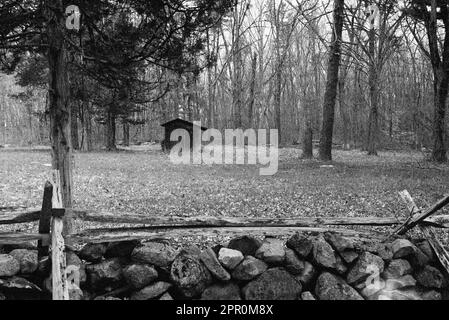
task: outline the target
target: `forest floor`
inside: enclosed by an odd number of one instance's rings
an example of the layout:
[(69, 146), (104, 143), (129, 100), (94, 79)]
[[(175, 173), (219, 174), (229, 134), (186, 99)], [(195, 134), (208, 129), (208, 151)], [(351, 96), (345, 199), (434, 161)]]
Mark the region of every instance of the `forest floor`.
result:
[[(369, 157), (359, 151), (335, 151), (332, 166), (313, 160), (301, 160), (301, 150), (289, 148), (280, 150), (279, 172), (273, 176), (259, 176), (259, 166), (219, 165), (173, 165), (168, 156), (155, 147), (137, 147), (113, 153), (75, 153), (74, 184), (74, 208), (113, 212), (120, 214), (133, 213), (147, 215), (170, 216), (222, 216), (245, 217), (359, 217), (370, 216), (403, 218), (406, 214), (404, 206), (398, 199), (398, 191), (408, 189), (419, 205), (426, 206), (436, 201), (449, 192), (449, 165), (436, 165), (423, 161), (423, 154), (408, 152), (382, 152), (379, 157)], [(50, 173), (50, 153), (47, 149), (23, 150), (12, 150), (2, 149), (0, 153), (0, 207), (19, 206), (25, 208), (40, 207), (43, 186)], [(35, 228), (34, 224), (13, 226), (15, 231), (26, 231)], [(77, 224), (77, 229), (91, 226)]]

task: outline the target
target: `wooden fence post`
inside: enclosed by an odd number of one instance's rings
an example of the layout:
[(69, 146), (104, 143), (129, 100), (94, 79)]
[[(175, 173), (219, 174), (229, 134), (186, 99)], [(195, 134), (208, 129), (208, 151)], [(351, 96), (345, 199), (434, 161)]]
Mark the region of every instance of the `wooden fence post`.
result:
[(52, 269), (52, 282), (53, 300), (69, 300), (69, 294), (66, 270), (66, 264), (65, 243), (63, 233), (64, 226), (63, 219), (65, 211), (63, 207), (62, 196), (59, 177), (56, 171), (53, 178), (52, 215), (51, 233)]
[[(41, 213), (40, 211), (39, 228), (39, 234), (49, 234), (51, 225), (52, 205), (53, 187), (51, 183), (47, 181), (44, 188), (44, 192)], [(47, 256), (49, 252), (49, 247), (50, 241), (48, 240), (45, 241), (39, 240), (38, 245), (38, 256), (40, 257)]]

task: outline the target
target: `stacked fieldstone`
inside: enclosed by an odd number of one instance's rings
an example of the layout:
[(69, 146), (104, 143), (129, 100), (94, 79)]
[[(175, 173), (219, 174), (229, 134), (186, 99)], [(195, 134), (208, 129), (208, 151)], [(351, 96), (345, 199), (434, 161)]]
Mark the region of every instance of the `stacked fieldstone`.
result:
[[(80, 252), (67, 254), (67, 264), (80, 272), (75, 277), (68, 277), (79, 282), (79, 286), (72, 284), (70, 294), (72, 299), (114, 300), (118, 299), (145, 300), (199, 299), (206, 300), (436, 300), (449, 299), (448, 280), (431, 247), (427, 241), (411, 241), (404, 239), (398, 239), (388, 244), (354, 241), (332, 233), (321, 235), (296, 234), (285, 243), (275, 238), (258, 239), (246, 236), (234, 239), (225, 247), (219, 246), (202, 250), (194, 245), (177, 250), (165, 242), (144, 242), (132, 241), (104, 244), (87, 244)], [(37, 250), (5, 247), (0, 250), (0, 299), (49, 299), (51, 290), (50, 263), (48, 257), (38, 259)]]

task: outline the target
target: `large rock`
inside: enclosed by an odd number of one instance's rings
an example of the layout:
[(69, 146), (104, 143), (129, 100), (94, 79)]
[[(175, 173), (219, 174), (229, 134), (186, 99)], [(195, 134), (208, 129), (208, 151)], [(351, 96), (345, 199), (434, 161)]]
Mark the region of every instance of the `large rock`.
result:
[(131, 255), (133, 251), (140, 243), (139, 241), (122, 241), (120, 242), (112, 242), (107, 245), (107, 248), (105, 253), (105, 257), (108, 258), (113, 258), (117, 257), (124, 258), (129, 258)]
[(303, 286), (307, 288), (310, 286), (317, 275), (317, 272), (314, 266), (310, 263), (306, 261), (304, 263), (304, 268), (301, 273), (295, 278), (299, 281), (300, 281)]
[(316, 299), (311, 292), (303, 292), (301, 295), (301, 300), (306, 301), (315, 301)]
[(361, 255), (359, 259), (355, 265), (350, 271), (347, 277), (348, 284), (357, 284), (366, 280), (370, 276), (383, 274), (382, 273), (384, 270), (384, 260), (378, 256), (375, 255), (368, 252), (366, 252)]
[(248, 236), (243, 236), (231, 240), (229, 243), (227, 247), (230, 249), (236, 250), (241, 252), (245, 256), (255, 256), (256, 252), (260, 247), (263, 243), (258, 239)]
[(342, 258), (337, 254), (336, 255), (336, 264), (334, 268), (334, 269), (338, 274), (343, 275), (348, 271), (348, 269), (345, 264)]
[(257, 250), (256, 254), (256, 258), (260, 259), (268, 263), (273, 264), (280, 264), (284, 262), (285, 256), (285, 252), (284, 243), (280, 240), (272, 238), (266, 238), (263, 242), (261, 247)]
[(192, 256), (196, 258), (196, 259), (200, 259), (200, 257), (202, 253), (201, 249), (196, 245), (195, 244), (191, 244), (183, 247), (179, 253), (180, 254), (184, 254)]
[(316, 264), (320, 267), (330, 269), (334, 269), (337, 262), (336, 256), (334, 251), (330, 244), (325, 241), (324, 238), (320, 237), (314, 242), (313, 247), (313, 259)]
[(137, 289), (141, 289), (147, 286), (153, 282), (158, 278), (158, 273), (152, 266), (139, 264), (132, 264), (127, 267), (123, 270), (123, 274), (125, 279), (133, 288)]
[(319, 237), (314, 243), (313, 248), (313, 259), (316, 265), (325, 269), (331, 270), (335, 271), (340, 274), (344, 274), (347, 270), (347, 269), (342, 260), (336, 253), (330, 244), (326, 242), (323, 237)]
[(149, 300), (154, 299), (162, 295), (168, 291), (171, 287), (172, 286), (170, 283), (164, 282), (157, 282), (153, 284), (152, 284), (133, 294), (130, 298), (132, 300), (140, 300), (138, 301)]
[(38, 252), (34, 250), (21, 249), (17, 249), (10, 252), (11, 257), (12, 256), (19, 262), (20, 266), (20, 273), (23, 274), (30, 274), (35, 272), (38, 268)]
[(154, 265), (162, 268), (170, 266), (177, 256), (177, 251), (168, 244), (160, 242), (149, 242), (143, 246), (135, 248), (132, 253), (132, 260), (136, 262)]
[(2, 301), (6, 300), (6, 296), (4, 294), (0, 292), (0, 301)]
[(252, 280), (262, 274), (267, 270), (268, 266), (262, 261), (251, 256), (247, 256), (243, 261), (243, 262), (239, 264), (233, 272), (232, 277), (237, 280), (248, 281)]
[(167, 292), (163, 294), (159, 299), (159, 300), (164, 301), (170, 301), (174, 300), (172, 296), (168, 293)]
[(400, 290), (408, 288), (415, 287), (416, 285), (416, 280), (411, 275), (407, 275), (400, 278), (386, 280), (386, 290), (394, 291), (395, 290)]
[[(78, 273), (79, 279), (80, 284), (84, 284), (87, 280), (85, 265), (81, 260), (75, 253), (71, 251), (67, 251), (66, 254), (66, 263), (67, 267), (73, 266), (78, 269)], [(50, 259), (48, 259), (49, 265), (50, 271), (51, 269), (51, 263)], [(40, 263), (45, 263), (45, 259), (43, 262), (41, 259)]]
[(386, 281), (381, 278), (378, 276), (371, 279), (370, 279), (364, 283), (362, 283), (356, 286), (356, 289), (358, 289), (360, 293), (365, 299), (370, 300), (377, 300), (380, 292), (382, 291), (380, 290), (385, 290), (386, 285)]
[(358, 245), (357, 248), (360, 251), (366, 251), (376, 255), (382, 258), (384, 261), (389, 262), (393, 259), (394, 253), (393, 255), (392, 245), (390, 244), (380, 243), (376, 241), (371, 241), (373, 242), (364, 243), (362, 246)]
[(396, 260), (391, 261), (387, 268), (385, 270), (382, 276), (386, 279), (397, 279), (403, 277), (403, 276), (411, 274), (413, 270), (411, 265), (410, 264), (407, 260), (400, 259), (396, 259)]
[(122, 282), (123, 276), (123, 272), (120, 260), (116, 258), (114, 259), (106, 260), (100, 263), (86, 266), (86, 271), (88, 278), (89, 283), (94, 290), (101, 289), (108, 287), (114, 287), (118, 285)]
[(301, 258), (306, 259), (311, 253), (313, 249), (313, 240), (298, 233), (293, 236), (287, 241), (287, 247), (295, 251)]
[(171, 267), (170, 278), (176, 286), (186, 298), (193, 298), (201, 295), (206, 288), (212, 281), (212, 276), (203, 263), (196, 258), (192, 256), (184, 254), (179, 254), (176, 258)]
[(286, 270), (293, 275), (300, 275), (303, 271), (305, 267), (305, 262), (299, 259), (295, 253), (292, 249), (287, 248), (286, 250), (285, 248), (285, 261), (284, 265)]
[(422, 299), (416, 291), (415, 289), (410, 289), (406, 290), (395, 290), (391, 291), (387, 290), (383, 290), (377, 294), (377, 300), (383, 300), (404, 301), (411, 301), (422, 300)]
[(231, 282), (226, 284), (215, 284), (205, 289), (202, 295), (201, 300), (209, 300), (213, 301), (224, 300), (234, 301), (241, 300), (240, 291), (239, 286)]
[(243, 288), (243, 295), (246, 300), (298, 300), (302, 291), (302, 287), (300, 283), (295, 280), (288, 272), (282, 269), (277, 268), (275, 269), (271, 269), (262, 274), (259, 278), (251, 282)]
[(236, 268), (243, 260), (244, 258), (243, 254), (239, 251), (226, 248), (222, 248), (221, 250), (220, 248), (218, 259), (222, 265), (226, 267), (228, 270), (232, 270)]
[(200, 260), (204, 263), (207, 268), (211, 273), (214, 277), (221, 281), (229, 281), (231, 278), (230, 274), (224, 269), (218, 260), (218, 259), (215, 253), (212, 248), (208, 248), (202, 252), (200, 256)]
[(429, 288), (441, 289), (445, 287), (446, 287), (446, 281), (443, 274), (437, 269), (433, 267), (428, 265), (419, 273), (418, 273), (417, 277), (418, 283), (424, 287)]
[(406, 258), (413, 254), (415, 251), (415, 247), (409, 240), (403, 239), (396, 239), (392, 244), (393, 257), (396, 259)]
[(18, 261), (12, 256), (7, 254), (0, 254), (0, 277), (6, 277), (13, 276), (20, 272), (20, 265)]
[(325, 239), (339, 255), (345, 263), (350, 264), (354, 262), (359, 256), (355, 250), (354, 244), (351, 240), (340, 235), (335, 233), (329, 232), (325, 234)]
[(329, 232), (325, 234), (325, 239), (335, 250), (339, 252), (350, 251), (354, 250), (354, 243), (350, 240), (338, 234)]
[(340, 255), (344, 262), (348, 263), (346, 264), (351, 264), (359, 258), (359, 254), (355, 251), (343, 251), (345, 252), (340, 252)]
[(425, 254), (417, 247), (414, 247), (414, 251), (413, 252), (408, 258), (408, 259), (413, 267), (413, 268), (417, 269), (421, 269), (423, 268), (430, 263), (430, 258)]
[(424, 240), (417, 243), (417, 247), (428, 257), (431, 262), (434, 262), (438, 260), (438, 259), (434, 251), (434, 250), (430, 244), (427, 240)]
[(89, 262), (96, 263), (100, 262), (103, 258), (104, 254), (105, 254), (107, 249), (107, 245), (105, 244), (88, 244), (83, 247), (79, 253), (79, 257), (84, 260)]
[(69, 300), (72, 301), (80, 301), (85, 299), (84, 297), (84, 293), (78, 286), (74, 285), (68, 289), (69, 293)]
[(320, 275), (317, 281), (315, 292), (316, 296), (321, 300), (341, 301), (342, 300), (364, 300), (362, 296), (353, 288), (349, 285), (342, 279), (327, 272)]

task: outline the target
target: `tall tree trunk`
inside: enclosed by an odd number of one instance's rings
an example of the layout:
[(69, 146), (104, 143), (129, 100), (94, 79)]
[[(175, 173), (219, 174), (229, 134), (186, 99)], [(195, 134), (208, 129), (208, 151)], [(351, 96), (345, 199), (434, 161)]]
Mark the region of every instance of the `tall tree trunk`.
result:
[(113, 107), (111, 106), (108, 111), (107, 113), (106, 128), (106, 149), (109, 151), (115, 151), (117, 150), (116, 143), (116, 116), (112, 109)]
[(32, 120), (33, 114), (32, 103), (27, 103), (28, 122), (29, 130), (28, 135), (28, 139), (27, 143), (30, 148), (31, 148), (34, 140), (35, 140), (34, 137)]
[(377, 79), (369, 80), (375, 82), (370, 84), (370, 98), (371, 102), (368, 122), (367, 149), (368, 155), (378, 156), (377, 149), (378, 135), (379, 131), (378, 112), (378, 102), (379, 104), (378, 95), (378, 90)]
[(127, 120), (125, 118), (123, 121), (123, 145), (127, 147), (130, 145), (130, 127), (129, 122), (125, 121)]
[[(52, 168), (60, 171), (60, 182), (63, 204), (65, 208), (71, 208), (72, 204), (72, 155), (70, 119), (71, 115), (68, 86), (67, 59), (67, 54), (64, 36), (65, 23), (63, 1), (47, 0), (45, 4), (46, 17), (47, 21), (47, 30), (48, 48), (47, 55), (49, 70), (49, 105), (52, 154)], [(71, 213), (68, 210), (64, 218), (64, 234), (70, 234), (72, 229)]]
[[(282, 130), (281, 113), (281, 106), (282, 84), (282, 73), (281, 64), (280, 62), (277, 64), (276, 71), (274, 97), (275, 118), (276, 130), (277, 128), (278, 132), (279, 143), (282, 144), (283, 140)], [(280, 56), (279, 59), (280, 60)]]
[(367, 149), (368, 155), (372, 155), (377, 156), (377, 149), (378, 133), (379, 129), (378, 124), (378, 113), (379, 95), (378, 72), (375, 62), (375, 55), (376, 37), (375, 30), (373, 25), (369, 33), (369, 50), (371, 59), (369, 69), (369, 82), (370, 110), (368, 122)]
[(72, 146), (74, 150), (79, 150), (79, 142), (78, 123), (78, 119), (77, 114), (78, 116), (78, 111), (76, 107), (72, 104), (71, 107), (71, 134)]
[(345, 92), (346, 94), (346, 82), (348, 70), (349, 59), (347, 58), (345, 61), (344, 66), (341, 73), (338, 84), (338, 101), (339, 111), (342, 123), (343, 145), (343, 149), (346, 150), (350, 149), (349, 144), (349, 136), (348, 132), (349, 130), (350, 120), (347, 114), (346, 105), (345, 106), (346, 97)]
[(254, 113), (255, 97), (256, 82), (257, 70), (257, 61), (258, 57), (257, 53), (254, 53), (252, 60), (251, 80), (250, 89), (250, 98), (248, 108), (248, 112), (247, 127), (252, 129), (253, 125), (253, 117)]
[(430, 18), (426, 23), (432, 65), (434, 76), (434, 101), (435, 107), (434, 111), (433, 132), (433, 150), (432, 157), (434, 161), (441, 162), (447, 162), (447, 153), (445, 143), (445, 117), (446, 103), (448, 94), (449, 76), (449, 15), (446, 8), (442, 6), (441, 9), (441, 13), (445, 15), (444, 22), (446, 31), (442, 55), (440, 58), (440, 52), (438, 40), (437, 1), (435, 0), (431, 0), (431, 9)]
[[(338, 86), (338, 102), (341, 119), (342, 123), (343, 145), (343, 150), (348, 150), (351, 148), (349, 142), (350, 130), (351, 124), (351, 120), (349, 114), (348, 105), (344, 102), (346, 102), (346, 96), (348, 76), (351, 60), (351, 55), (347, 55), (344, 60), (340, 75)], [(349, 36), (349, 42), (354, 43), (355, 34), (352, 31)]]
[(449, 79), (444, 70), (437, 70), (435, 75), (434, 86), (435, 94), (434, 101), (435, 105), (433, 127), (433, 152), (432, 157), (434, 161), (439, 162), (447, 162), (447, 152), (445, 142), (445, 122), (446, 104), (448, 95), (448, 91)]
[[(303, 134), (303, 139), (302, 144), (303, 152), (302, 157), (305, 159), (312, 159), (314, 155), (313, 152), (313, 136), (314, 132), (313, 127), (312, 102), (317, 106), (319, 102), (320, 89), (319, 60), (319, 53), (317, 49), (317, 36), (315, 32), (317, 29), (317, 23), (313, 20), (307, 33), (311, 40), (310, 45), (309, 45), (313, 63), (313, 74), (314, 86), (313, 90), (306, 90), (304, 93), (304, 106), (303, 111), (304, 115)], [(308, 82), (308, 67), (306, 64), (304, 77)], [(299, 44), (297, 50), (299, 53)]]
[[(214, 123), (214, 93), (212, 79), (212, 66), (209, 66), (207, 70), (207, 82), (208, 90), (207, 97), (208, 95), (207, 117), (208, 128), (213, 128), (215, 124)], [(212, 55), (211, 42), (210, 32), (208, 28), (207, 33), (207, 51), (209, 55)], [(212, 41), (214, 41), (213, 38)]]
[(332, 149), (335, 111), (335, 107), (339, 75), (339, 70), (341, 58), (341, 46), (344, 17), (344, 0), (334, 0), (334, 21), (332, 41), (330, 48), (330, 55), (328, 65), (326, 90), (325, 93), (323, 109), (323, 120), (320, 145), (319, 156), (320, 160), (325, 161), (332, 161)]
[(344, 103), (346, 98), (345, 91), (345, 82), (344, 80), (339, 82), (338, 93), (339, 98), (338, 100), (338, 104), (342, 123), (343, 145), (344, 150), (348, 150), (350, 149), (349, 142), (349, 134), (350, 120), (347, 113), (345, 103)]
[(275, 67), (275, 75), (274, 82), (275, 80), (274, 97), (274, 106), (275, 126), (278, 131), (279, 142), (281, 145), (283, 141), (282, 128), (281, 106), (282, 84), (282, 76), (281, 37), (281, 23), (280, 14), (281, 16), (280, 7), (276, 10), (276, 1), (273, 1), (273, 9), (275, 32), (275, 52), (276, 56)]
[[(302, 158), (307, 159), (312, 159), (313, 157), (313, 129), (311, 125), (311, 122), (306, 119), (305, 122), (305, 128), (303, 132), (303, 141), (302, 143), (303, 147), (303, 151)], [(310, 107), (305, 107), (308, 108)]]
[(47, 28), (48, 40), (48, 51), (47, 55), (49, 66), (49, 103), (50, 119), (52, 151), (52, 158), (53, 168), (60, 171), (64, 206), (71, 207), (72, 198), (71, 197), (72, 175), (71, 158), (72, 154), (70, 121), (71, 117), (68, 86), (67, 63), (67, 54), (64, 39), (64, 33), (63, 29), (65, 24), (62, 1), (60, 0), (55, 3), (55, 1), (47, 1), (47, 14), (48, 24)]
[(241, 19), (238, 8), (235, 8), (234, 18), (233, 43), (232, 51), (233, 59), (233, 112), (234, 124), (235, 128), (242, 128), (242, 86), (243, 78), (242, 67), (243, 67), (241, 46), (240, 45), (241, 39), (240, 31), (241, 27), (240, 25)]
[(85, 129), (85, 143), (86, 147), (85, 151), (89, 152), (93, 150), (92, 128), (90, 105), (88, 102), (84, 102), (85, 111), (84, 112), (85, 117), (84, 121)]

